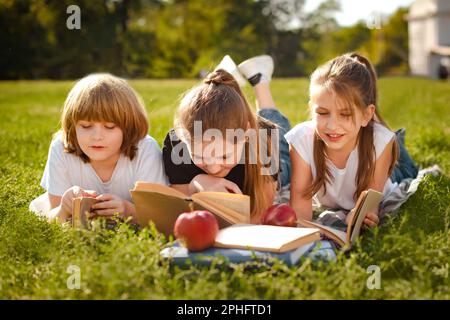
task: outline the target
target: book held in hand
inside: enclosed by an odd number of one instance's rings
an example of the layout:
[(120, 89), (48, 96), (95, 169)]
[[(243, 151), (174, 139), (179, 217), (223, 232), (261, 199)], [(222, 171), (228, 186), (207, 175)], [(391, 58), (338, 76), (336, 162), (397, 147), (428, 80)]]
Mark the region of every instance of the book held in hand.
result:
[[(94, 198), (90, 197), (78, 197), (73, 199), (73, 208), (71, 222), (73, 228), (84, 229), (90, 230), (92, 228), (92, 224), (94, 220), (101, 217), (92, 209), (92, 205), (100, 201)], [(116, 226), (117, 222), (115, 219), (109, 218), (104, 218), (105, 222), (104, 226), (109, 229), (112, 229)]]
[(77, 228), (90, 229), (90, 220), (91, 216), (95, 215), (91, 209), (92, 205), (98, 202), (95, 198), (89, 197), (78, 197), (73, 199), (72, 225), (72, 227)]
[(158, 230), (168, 236), (173, 234), (173, 228), (176, 220), (181, 213), (197, 210), (207, 210), (216, 216), (220, 229), (238, 223), (250, 223), (250, 197), (246, 195), (218, 192), (203, 192), (195, 193), (190, 197), (175, 189), (164, 185), (138, 181), (135, 185), (134, 189), (130, 191), (136, 210), (135, 219), (141, 227), (147, 227), (152, 220)]
[(348, 223), (346, 232), (314, 222), (299, 219), (298, 224), (303, 227), (308, 227), (320, 229), (321, 234), (330, 239), (340, 246), (342, 250), (347, 250), (351, 248), (356, 241), (361, 231), (365, 217), (370, 212), (376, 212), (383, 196), (383, 193), (370, 189), (361, 193), (356, 203), (355, 208), (348, 214), (354, 214)]

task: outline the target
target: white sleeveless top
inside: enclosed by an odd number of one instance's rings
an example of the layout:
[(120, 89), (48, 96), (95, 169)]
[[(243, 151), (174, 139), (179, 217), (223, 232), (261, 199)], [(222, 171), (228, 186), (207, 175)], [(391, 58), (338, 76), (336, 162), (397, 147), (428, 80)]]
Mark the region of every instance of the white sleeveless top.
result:
[[(358, 165), (358, 150), (356, 146), (348, 158), (345, 168), (339, 169), (329, 160), (326, 161), (334, 178), (332, 184), (326, 183), (326, 194), (324, 195), (323, 187), (313, 196), (313, 206), (323, 206), (329, 208), (350, 210), (354, 208), (355, 204), (355, 200), (353, 196), (356, 190), (356, 176)], [(315, 129), (315, 123), (312, 121), (306, 121), (297, 125), (285, 134), (285, 138), (301, 157), (304, 161), (310, 165), (313, 179), (317, 177), (313, 154), (313, 145)], [(387, 145), (396, 134), (384, 126), (375, 122), (374, 125), (374, 141), (376, 158), (377, 160), (382, 153)], [(383, 194), (385, 196), (393, 190), (397, 184), (392, 182), (390, 178), (388, 178), (384, 187)]]

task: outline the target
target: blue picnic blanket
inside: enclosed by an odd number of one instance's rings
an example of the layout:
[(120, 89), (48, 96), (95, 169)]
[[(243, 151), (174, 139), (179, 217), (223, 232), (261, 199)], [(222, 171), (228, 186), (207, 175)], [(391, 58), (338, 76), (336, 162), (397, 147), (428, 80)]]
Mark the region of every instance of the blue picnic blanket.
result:
[(163, 257), (169, 259), (172, 263), (181, 267), (185, 267), (191, 264), (199, 266), (209, 266), (216, 257), (223, 257), (228, 263), (240, 263), (254, 261), (259, 261), (271, 264), (274, 258), (280, 260), (290, 266), (296, 266), (301, 260), (301, 258), (310, 258), (315, 261), (321, 260), (328, 261), (335, 261), (337, 248), (332, 241), (324, 240), (314, 242), (310, 243), (293, 250), (282, 253), (277, 253), (262, 251), (247, 250), (241, 249), (219, 248), (212, 247), (202, 251), (196, 252), (191, 252), (176, 242), (170, 246), (163, 249), (159, 254)]

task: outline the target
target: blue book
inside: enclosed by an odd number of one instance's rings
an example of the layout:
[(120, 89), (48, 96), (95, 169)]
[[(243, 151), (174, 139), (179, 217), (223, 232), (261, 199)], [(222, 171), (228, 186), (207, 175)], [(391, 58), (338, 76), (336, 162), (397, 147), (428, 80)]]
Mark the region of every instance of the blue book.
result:
[(265, 251), (259, 251), (229, 248), (220, 248), (212, 247), (202, 251), (197, 252), (193, 252), (183, 247), (177, 242), (161, 251), (160, 255), (165, 258), (170, 259), (170, 262), (181, 267), (187, 266), (191, 263), (198, 266), (209, 266), (215, 257), (223, 257), (228, 263), (241, 263), (253, 261), (261, 261), (270, 264), (272, 259), (277, 259), (284, 262), (289, 266), (294, 266), (298, 264), (302, 257), (309, 258), (316, 260), (334, 261), (336, 258), (336, 247), (333, 242), (326, 240), (321, 240), (309, 243), (289, 251), (281, 253), (277, 253)]

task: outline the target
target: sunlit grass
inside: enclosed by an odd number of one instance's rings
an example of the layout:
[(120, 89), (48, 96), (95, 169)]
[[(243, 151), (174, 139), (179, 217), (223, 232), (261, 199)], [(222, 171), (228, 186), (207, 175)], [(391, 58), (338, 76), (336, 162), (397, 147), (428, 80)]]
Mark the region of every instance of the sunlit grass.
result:
[[(157, 255), (165, 242), (156, 232), (145, 230), (137, 234), (126, 225), (121, 225), (118, 231), (80, 232), (49, 223), (28, 212), (28, 203), (43, 191), (39, 185), (52, 135), (58, 128), (60, 110), (67, 94), (74, 82), (70, 81), (59, 82), (43, 81), (0, 82), (0, 153), (1, 169), (0, 202), (0, 298), (63, 299), (69, 298), (166, 299), (184, 298), (209, 299), (250, 299), (257, 298), (288, 299), (335, 298), (344, 299), (367, 298), (429, 298), (450, 299), (449, 263), (450, 222), (450, 83), (400, 77), (380, 80), (380, 111), (393, 130), (403, 126), (407, 129), (406, 146), (421, 167), (438, 163), (445, 174), (440, 177), (426, 177), (417, 192), (387, 224), (365, 234), (361, 244), (347, 257), (340, 254), (336, 263), (316, 264), (306, 261), (297, 267), (289, 268), (281, 264), (249, 270), (240, 265), (233, 265), (229, 268), (190, 268), (186, 270), (171, 267)], [(142, 96), (149, 114), (150, 133), (160, 144), (173, 122), (173, 116), (181, 94), (197, 82), (192, 80), (135, 80), (130, 83)], [(276, 79), (272, 85), (274, 97), (279, 107), (294, 124), (308, 117), (307, 103), (308, 79)], [(370, 290), (366, 287), (367, 267), (374, 264), (380, 266), (382, 274), (382, 287), (378, 290)], [(66, 283), (68, 277), (67, 268), (71, 265), (78, 265), (81, 271), (81, 290), (68, 290)], [(251, 88), (244, 89), (253, 104)]]

